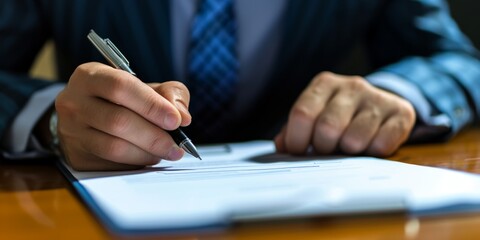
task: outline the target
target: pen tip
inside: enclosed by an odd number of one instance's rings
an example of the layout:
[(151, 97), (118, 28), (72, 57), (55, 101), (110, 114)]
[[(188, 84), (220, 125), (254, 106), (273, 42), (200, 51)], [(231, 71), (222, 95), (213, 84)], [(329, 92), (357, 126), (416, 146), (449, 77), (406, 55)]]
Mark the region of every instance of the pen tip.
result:
[(198, 153), (197, 151), (193, 151), (192, 150), (191, 155), (200, 160), (202, 160), (202, 159)]
[(190, 142), (186, 142), (186, 144), (184, 144), (182, 148), (188, 153), (194, 157), (199, 159), (202, 160), (202, 159), (198, 153), (198, 152), (195, 146), (189, 141)]

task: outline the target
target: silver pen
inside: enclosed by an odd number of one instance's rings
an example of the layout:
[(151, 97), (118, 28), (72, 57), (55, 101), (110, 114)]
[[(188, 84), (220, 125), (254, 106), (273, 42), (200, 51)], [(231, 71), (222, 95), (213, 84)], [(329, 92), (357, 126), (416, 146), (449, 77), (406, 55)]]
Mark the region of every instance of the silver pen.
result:
[[(129, 61), (125, 57), (113, 43), (107, 38), (103, 39), (99, 36), (91, 29), (87, 37), (92, 43), (109, 62), (112, 65), (116, 68), (126, 71), (135, 76), (137, 75), (132, 71), (129, 65)], [(175, 129), (177, 130), (167, 131), (180, 148), (181, 148), (191, 155), (201, 160), (201, 158), (195, 146), (189, 138), (185, 134), (180, 128)]]

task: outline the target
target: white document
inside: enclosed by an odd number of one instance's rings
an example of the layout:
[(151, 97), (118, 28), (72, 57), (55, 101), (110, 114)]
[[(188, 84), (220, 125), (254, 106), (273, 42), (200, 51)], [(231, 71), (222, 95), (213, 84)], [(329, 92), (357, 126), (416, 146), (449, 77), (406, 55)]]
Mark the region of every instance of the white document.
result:
[(368, 157), (295, 157), (275, 154), (274, 144), (269, 141), (254, 141), (250, 142), (204, 147), (199, 148), (203, 161), (187, 156), (177, 162), (163, 161), (153, 167), (137, 171), (117, 172), (76, 172), (64, 165), (78, 181), (78, 184), (87, 195), (89, 204), (120, 229), (129, 230), (161, 230), (191, 228), (220, 225), (234, 221), (243, 221), (253, 219), (262, 219), (392, 211), (425, 211), (460, 205), (480, 205), (480, 176), (457, 171), (414, 165)]

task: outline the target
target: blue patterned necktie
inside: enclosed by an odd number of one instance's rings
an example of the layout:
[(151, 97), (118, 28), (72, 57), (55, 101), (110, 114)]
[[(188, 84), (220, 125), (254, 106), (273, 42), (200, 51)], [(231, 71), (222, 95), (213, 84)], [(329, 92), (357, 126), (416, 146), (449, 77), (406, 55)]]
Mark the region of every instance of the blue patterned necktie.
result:
[(237, 80), (238, 62), (235, 49), (236, 45), (236, 23), (234, 18), (233, 5), (233, 0), (201, 0), (198, 10), (191, 29), (191, 42), (189, 55), (188, 76), (189, 76), (187, 85), (191, 93), (190, 110), (193, 116), (192, 127), (195, 129), (202, 129), (204, 134), (208, 136), (213, 136), (221, 127), (221, 123), (225, 116), (234, 99)]

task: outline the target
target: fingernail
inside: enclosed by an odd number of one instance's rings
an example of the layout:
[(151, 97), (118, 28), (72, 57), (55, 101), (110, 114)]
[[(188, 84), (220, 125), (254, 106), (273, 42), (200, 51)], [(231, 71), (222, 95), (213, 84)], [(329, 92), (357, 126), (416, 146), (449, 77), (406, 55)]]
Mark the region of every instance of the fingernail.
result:
[(184, 150), (178, 147), (174, 146), (175, 147), (172, 147), (167, 155), (168, 159), (171, 160), (178, 160), (183, 157), (184, 153)]
[(178, 119), (175, 114), (171, 113), (167, 113), (164, 119), (164, 127), (168, 130), (172, 130), (176, 128), (177, 128), (178, 124)]

